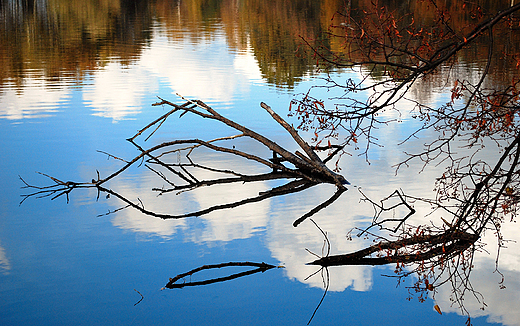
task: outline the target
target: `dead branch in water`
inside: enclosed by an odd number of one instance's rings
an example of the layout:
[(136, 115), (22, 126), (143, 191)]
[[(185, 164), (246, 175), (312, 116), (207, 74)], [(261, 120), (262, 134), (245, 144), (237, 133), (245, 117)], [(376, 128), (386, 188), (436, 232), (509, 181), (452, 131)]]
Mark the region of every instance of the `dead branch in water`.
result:
[[(42, 173), (53, 181), (54, 185), (41, 187), (32, 185), (21, 179), (26, 184), (23, 188), (35, 190), (23, 196), (22, 202), (31, 197), (50, 197), (55, 199), (65, 195), (69, 201), (69, 194), (76, 188), (97, 188), (98, 194), (103, 193), (120, 199), (125, 205), (122, 209), (131, 207), (145, 214), (164, 219), (174, 219), (199, 216), (220, 210), (238, 207), (247, 204), (261, 201), (273, 197), (299, 192), (319, 184), (328, 183), (336, 186), (337, 191), (330, 199), (316, 207), (295, 222), (294, 227), (337, 200), (345, 190), (349, 182), (341, 175), (330, 170), (313, 149), (298, 133), (294, 128), (273, 111), (271, 107), (262, 102), (260, 106), (277, 122), (286, 130), (302, 151), (291, 152), (265, 136), (225, 117), (202, 101), (184, 99), (184, 103), (179, 105), (161, 98), (154, 106), (160, 105), (173, 107), (170, 111), (147, 125), (127, 140), (137, 148), (140, 153), (128, 161), (111, 154), (106, 154), (124, 163), (122, 167), (103, 178), (97, 172), (97, 178), (87, 182), (66, 182)], [(179, 194), (214, 185), (239, 184), (275, 180), (289, 180), (284, 184), (259, 193), (255, 196), (227, 203), (223, 203), (189, 213), (160, 213), (146, 209), (142, 201), (130, 199), (119, 192), (107, 186), (108, 182), (115, 179), (131, 166), (144, 164), (144, 166), (160, 177), (168, 185), (151, 189), (160, 196), (170, 193)], [(177, 139), (161, 143), (146, 149), (135, 142), (136, 138), (151, 130), (148, 140), (174, 113), (180, 113), (179, 117), (190, 114), (206, 119), (214, 120), (230, 127), (240, 133), (208, 140), (198, 139)], [(257, 163), (271, 170), (269, 173), (245, 174), (229, 169), (215, 168), (206, 163), (196, 163), (192, 157), (193, 152), (203, 148), (224, 155), (229, 155)], [(242, 137), (253, 139), (273, 155), (269, 158), (261, 157), (254, 153), (237, 149), (225, 142)], [(199, 171), (209, 171), (219, 176), (206, 180), (196, 177)], [(119, 209), (106, 213), (111, 214)], [(182, 162), (180, 157), (186, 157)]]
[[(478, 235), (462, 232), (448, 232), (435, 235), (420, 235), (393, 241), (382, 241), (367, 248), (348, 254), (336, 255), (323, 257), (307, 264), (310, 265), (318, 265), (323, 267), (345, 265), (381, 265), (393, 263), (406, 263), (426, 261), (440, 255), (447, 259), (460, 253), (467, 249), (478, 239)], [(377, 254), (377, 257), (371, 257), (372, 254)]]

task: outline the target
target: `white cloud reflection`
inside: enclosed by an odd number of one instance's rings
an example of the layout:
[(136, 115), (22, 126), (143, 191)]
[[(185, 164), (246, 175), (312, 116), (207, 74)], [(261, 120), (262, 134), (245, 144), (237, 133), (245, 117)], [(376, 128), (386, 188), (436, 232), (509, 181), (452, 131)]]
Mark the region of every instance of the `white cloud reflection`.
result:
[(93, 115), (110, 118), (115, 122), (127, 118), (132, 117), (141, 112), (143, 98), (149, 94), (157, 92), (157, 78), (144, 69), (139, 65), (135, 65), (125, 68), (116, 62), (111, 62), (103, 68), (94, 72), (92, 78), (92, 82), (85, 86), (83, 90), (83, 99), (86, 105), (92, 107)]
[(8, 259), (4, 248), (0, 246), (0, 271), (3, 271), (3, 273), (7, 273), (10, 271), (11, 267), (11, 265)]
[[(189, 240), (198, 243), (202, 242), (231, 241), (237, 239), (243, 239), (250, 238), (254, 233), (265, 229), (267, 225), (267, 218), (269, 211), (269, 199), (261, 202), (247, 205), (234, 209), (220, 210), (205, 216), (199, 217), (203, 222), (203, 227), (195, 232), (190, 232)], [(214, 187), (205, 187), (195, 191), (192, 195), (194, 200), (198, 203), (201, 208), (237, 201), (246, 198), (256, 197), (259, 193), (269, 189), (267, 182), (257, 182), (247, 185), (239, 184)], [(206, 179), (205, 173), (200, 174), (201, 179)]]
[[(99, 69), (92, 71), (84, 84), (82, 92), (84, 104), (92, 109), (93, 115), (112, 119), (115, 122), (125, 119), (131, 119), (141, 112), (144, 102), (148, 103), (150, 96), (160, 95), (160, 87), (167, 87), (168, 95), (178, 93), (188, 97), (201, 98), (208, 102), (231, 103), (233, 99), (249, 92), (252, 83), (262, 83), (261, 71), (251, 49), (247, 47), (240, 51), (230, 51), (227, 46), (225, 35), (216, 33), (210, 42), (195, 43), (188, 37), (173, 41), (164, 36), (164, 31), (157, 27), (150, 45), (144, 49), (139, 59), (127, 66), (115, 58)], [(51, 87), (41, 78), (26, 77), (20, 90), (13, 85), (5, 85), (0, 96), (0, 117), (10, 120), (50, 116), (56, 113), (60, 103), (71, 96), (71, 78), (64, 78)], [(176, 45), (171, 43), (181, 43)]]
[[(265, 229), (269, 210), (269, 199), (258, 203), (246, 205), (236, 209), (219, 210), (207, 215), (195, 218), (200, 225), (195, 229), (187, 229), (188, 219), (163, 220), (142, 214), (133, 209), (126, 209), (116, 214), (113, 220), (113, 224), (118, 227), (138, 232), (150, 233), (168, 238), (173, 235), (179, 230), (184, 230), (188, 241), (200, 243), (227, 241), (249, 238), (257, 231)], [(157, 193), (151, 192), (152, 188), (161, 186), (164, 182), (154, 175), (146, 177), (137, 175), (133, 178), (120, 178), (111, 183), (111, 188), (118, 191), (130, 200), (140, 199), (149, 211), (175, 215), (190, 212), (240, 200), (246, 198), (255, 197), (260, 192), (268, 190), (269, 186), (265, 183), (261, 182), (246, 184), (220, 185), (200, 188), (190, 192), (185, 192), (178, 195), (170, 193), (157, 197)], [(227, 170), (241, 165), (240, 161), (231, 157), (227, 161), (213, 155), (209, 155), (202, 159), (213, 167), (225, 165)], [(207, 171), (193, 172), (199, 180), (211, 179), (214, 174)]]
[[(293, 227), (293, 222), (311, 209), (329, 198), (335, 191), (334, 186), (322, 185), (310, 189), (303, 193), (293, 195), (283, 199), (284, 203), (278, 203), (272, 207), (270, 225), (268, 229), (268, 247), (272, 253), (273, 257), (283, 263), (288, 277), (315, 287), (325, 287), (319, 274), (306, 279), (320, 268), (305, 264), (318, 258), (311, 254), (307, 250), (322, 257), (326, 252), (324, 245), (324, 237), (319, 229), (310, 221), (305, 221), (297, 227)], [(366, 223), (366, 219), (360, 213), (358, 202), (359, 197), (355, 190), (351, 189), (342, 195), (338, 201), (313, 217), (321, 229), (326, 232), (331, 245), (331, 254), (347, 253), (361, 249), (367, 244), (362, 238), (354, 237), (351, 241), (347, 240), (346, 236), (352, 228)], [(368, 266), (351, 266), (344, 268), (329, 268), (330, 278), (330, 291), (342, 291), (349, 287), (357, 291), (365, 291), (370, 290), (372, 283), (372, 269)]]
[(4, 85), (0, 94), (0, 118), (11, 120), (18, 120), (30, 118), (41, 118), (53, 115), (57, 112), (61, 103), (69, 99), (71, 95), (71, 91), (66, 88), (50, 87), (43, 78), (29, 77), (24, 79), (24, 84), (20, 89), (13, 85)]
[[(208, 102), (214, 101), (223, 104), (229, 104), (236, 97), (249, 92), (249, 88), (252, 82), (257, 83), (262, 81), (260, 70), (251, 49), (247, 48), (243, 51), (231, 52), (227, 47), (225, 36), (217, 33), (211, 42), (192, 43), (189, 39), (170, 41), (167, 37), (161, 36), (162, 32), (157, 29), (150, 45), (143, 52), (138, 61), (127, 67), (113, 61), (103, 68), (93, 73), (92, 83), (84, 88), (83, 95), (84, 100), (88, 106), (92, 107), (95, 115), (111, 118), (115, 121), (131, 118), (140, 112), (143, 105), (144, 98), (149, 98), (151, 94), (159, 95), (159, 84), (165, 85), (173, 94), (178, 93), (187, 97), (201, 98)], [(172, 46), (171, 42), (181, 42), (180, 46)]]
[(168, 46), (168, 40), (164, 37), (156, 36), (149, 49), (142, 54), (141, 65), (165, 82), (174, 93), (178, 93), (188, 97), (202, 98), (206, 101), (217, 101), (224, 104), (228, 103), (240, 93), (248, 93), (251, 81), (261, 81), (261, 76), (257, 62), (250, 50), (239, 52), (230, 52), (227, 47), (225, 36), (217, 34), (211, 42), (196, 44), (190, 43), (187, 39), (177, 42), (183, 42), (181, 46)]

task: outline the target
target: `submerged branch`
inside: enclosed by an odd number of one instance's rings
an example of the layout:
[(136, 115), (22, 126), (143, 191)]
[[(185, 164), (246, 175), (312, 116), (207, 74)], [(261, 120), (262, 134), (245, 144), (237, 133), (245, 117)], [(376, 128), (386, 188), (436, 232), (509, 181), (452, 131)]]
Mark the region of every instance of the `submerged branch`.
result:
[[(196, 286), (212, 284), (226, 281), (257, 273), (260, 272), (264, 272), (270, 269), (277, 268), (281, 268), (280, 266), (276, 266), (264, 263), (246, 262), (229, 262), (225, 263), (210, 265), (204, 265), (181, 274), (169, 279), (169, 282), (165, 286), (165, 288), (173, 289), (174, 288), (181, 288), (189, 286)], [(223, 277), (214, 278), (202, 281), (192, 281), (180, 283), (175, 283), (178, 281), (187, 277), (190, 277), (196, 273), (206, 270), (217, 269), (228, 267), (245, 267), (255, 267), (255, 269), (238, 273), (233, 274)]]

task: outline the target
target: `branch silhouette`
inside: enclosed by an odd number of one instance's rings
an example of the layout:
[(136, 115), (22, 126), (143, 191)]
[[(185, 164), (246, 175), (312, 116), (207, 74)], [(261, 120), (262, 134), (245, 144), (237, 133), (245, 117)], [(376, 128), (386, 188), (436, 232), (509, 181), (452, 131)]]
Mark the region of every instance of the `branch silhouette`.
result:
[[(324, 149), (314, 149), (299, 136), (298, 132), (278, 115), (265, 102), (259, 105), (286, 130), (302, 151), (289, 151), (270, 139), (248, 128), (225, 117), (202, 101), (184, 99), (185, 103), (178, 105), (162, 98), (155, 104), (173, 107), (170, 111), (150, 123), (127, 140), (136, 147), (140, 153), (128, 161), (112, 154), (102, 152), (110, 157), (123, 162), (123, 166), (105, 177), (101, 177), (97, 171), (97, 178), (87, 182), (63, 181), (55, 177), (40, 173), (53, 181), (53, 185), (40, 187), (30, 184), (20, 177), (25, 188), (33, 191), (23, 195), (22, 203), (30, 197), (49, 197), (53, 200), (65, 195), (69, 202), (69, 195), (74, 189), (95, 188), (98, 192), (98, 199), (102, 192), (108, 197), (114, 196), (126, 205), (103, 215), (111, 214), (126, 208), (133, 208), (144, 214), (164, 219), (177, 219), (204, 215), (216, 211), (238, 207), (251, 203), (259, 202), (274, 197), (300, 192), (319, 184), (328, 183), (336, 186), (337, 191), (329, 200), (319, 205), (294, 223), (295, 226), (317, 213), (338, 199), (345, 190), (349, 182), (342, 176), (329, 169), (316, 152)], [(142, 164), (165, 182), (167, 186), (151, 188), (159, 196), (169, 193), (180, 194), (186, 192), (195, 191), (200, 188), (221, 185), (241, 184), (274, 180), (285, 180), (284, 184), (262, 192), (257, 195), (227, 203), (222, 203), (191, 212), (173, 213), (161, 213), (147, 209), (140, 199), (134, 200), (126, 197), (121, 193), (107, 186), (108, 182), (115, 179), (131, 166)], [(148, 140), (174, 113), (180, 113), (179, 117), (190, 114), (206, 119), (214, 120), (230, 127), (240, 134), (221, 137), (209, 140), (196, 139), (176, 139), (145, 148), (135, 142), (137, 138), (149, 131)], [(215, 168), (206, 163), (198, 163), (192, 157), (194, 152), (203, 148), (224, 155), (230, 155), (255, 162), (271, 170), (267, 173), (245, 174), (229, 169)], [(247, 137), (256, 141), (272, 153), (272, 157), (262, 157), (250, 152), (239, 150), (225, 142), (242, 137)], [(202, 179), (196, 175), (200, 171), (208, 171), (214, 174), (214, 178)]]
[[(209, 265), (204, 265), (196, 268), (184, 273), (182, 273), (170, 279), (163, 289), (166, 288), (170, 289), (187, 287), (192, 286), (197, 286), (206, 285), (223, 282), (253, 274), (266, 271), (275, 268), (280, 268), (282, 267), (264, 263), (249, 262), (231, 262)], [(227, 276), (214, 278), (201, 281), (192, 281), (177, 283), (178, 280), (184, 279), (202, 271), (215, 269), (219, 269), (227, 267), (245, 267), (256, 267), (253, 269), (238, 273), (231, 274)]]
[[(501, 231), (506, 221), (515, 221), (520, 205), (520, 124), (520, 81), (517, 77), (518, 49), (509, 46), (517, 43), (520, 5), (507, 2), (484, 5), (480, 3), (450, 3), (433, 0), (409, 2), (405, 5), (381, 1), (364, 2), (354, 5), (348, 0), (345, 10), (336, 13), (328, 31), (330, 39), (321, 43), (302, 39), (315, 57), (319, 68), (353, 70), (355, 75), (344, 80), (331, 73), (324, 78), (325, 84), (315, 86), (291, 101), (291, 112), (300, 122), (298, 129), (313, 132), (316, 148), (332, 139), (338, 142), (323, 161), (338, 160), (344, 154), (358, 151), (368, 163), (370, 148), (382, 146), (376, 132), (406, 117), (418, 121), (397, 145), (402, 145), (427, 135), (422, 146), (412, 152), (405, 151), (405, 158), (395, 164), (396, 174), (413, 162), (419, 163), (420, 173), (430, 166), (446, 167), (434, 181), (434, 199), (419, 195), (413, 196), (397, 190), (381, 201), (363, 193), (361, 200), (372, 205), (375, 212), (369, 226), (358, 230), (360, 236), (372, 238), (374, 243), (359, 251), (338, 255), (321, 257), (309, 264), (325, 267), (341, 265), (372, 265), (395, 264), (394, 276), (400, 280), (415, 273), (416, 281), (411, 289), (423, 302), (430, 295), (434, 297), (437, 287), (448, 284), (452, 287), (451, 300), (471, 319), (464, 303), (465, 293), (472, 293), (484, 309), (483, 297), (472, 287), (469, 278), (473, 265), (474, 253), (482, 249), (481, 239), (486, 232), (494, 232), (498, 243), (496, 270), (498, 274), (498, 257), (504, 242)], [(427, 203), (442, 222), (432, 221), (414, 226), (409, 217), (416, 213), (412, 203)], [(438, 105), (422, 99), (421, 95), (430, 96), (432, 80), (438, 81), (440, 90), (444, 91), (448, 99)], [(478, 68), (467, 74), (459, 74), (458, 63), (468, 52), (477, 53), (471, 57)], [(327, 99), (317, 97), (313, 89), (324, 89), (334, 95)], [(495, 42), (501, 36), (508, 36), (507, 42)], [(417, 9), (426, 11), (418, 15)]]

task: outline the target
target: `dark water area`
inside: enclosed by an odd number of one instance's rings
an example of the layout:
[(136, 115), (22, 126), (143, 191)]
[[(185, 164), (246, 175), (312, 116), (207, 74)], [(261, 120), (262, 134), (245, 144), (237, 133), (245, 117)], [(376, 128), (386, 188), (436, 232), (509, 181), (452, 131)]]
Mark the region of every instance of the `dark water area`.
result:
[[(25, 182), (42, 187), (53, 183), (46, 175), (67, 181), (89, 180), (115, 172), (123, 163), (107, 154), (128, 160), (139, 153), (126, 139), (170, 109), (164, 106), (152, 106), (160, 97), (181, 104), (180, 96), (204, 101), (219, 112), (293, 150), (292, 138), (258, 105), (264, 101), (291, 124), (298, 122), (288, 117), (290, 100), (322, 82), (327, 73), (338, 79), (360, 78), (356, 72), (316, 70), (316, 59), (302, 40), (320, 41), (339, 51), (342, 46), (324, 36), (336, 13), (344, 10), (345, 1), (271, 1), (249, 0), (135, 1), (112, 0), (72, 2), (59, 0), (18, 1), (0, 0), (0, 178), (0, 325), (306, 325), (324, 294), (324, 276), (317, 267), (305, 265), (323, 252), (323, 232), (307, 220), (295, 229), (292, 222), (334, 194), (334, 186), (322, 184), (300, 193), (278, 197), (197, 217), (163, 220), (126, 208), (115, 196), (99, 196), (94, 189), (76, 189), (66, 197), (21, 200), (33, 189), (22, 188)], [(394, 273), (391, 267), (344, 266), (329, 268), (328, 292), (310, 325), (463, 325), (466, 319), (450, 301), (450, 287), (443, 288), (422, 302), (408, 294), (412, 279), (397, 287), (395, 278), (380, 276)], [(401, 188), (409, 192), (430, 193), (442, 167), (434, 167), (419, 174), (421, 163), (395, 174), (395, 166), (405, 155), (390, 144), (398, 143), (418, 123), (408, 116), (400, 116), (401, 124), (377, 132), (385, 147), (375, 148), (369, 165), (362, 156), (344, 156), (340, 163), (341, 173), (353, 184), (342, 198), (312, 218), (327, 233), (333, 254), (356, 251), (370, 244), (370, 240), (346, 237), (353, 228), (368, 226), (373, 214), (371, 205), (361, 205), (358, 188), (380, 199)], [(466, 303), (474, 325), (520, 325), (520, 246), (513, 241), (500, 251), (500, 270), (505, 277), (505, 289), (500, 288), (501, 276), (495, 273), (496, 241), (491, 232), (486, 235), (487, 249), (475, 257), (472, 286), (485, 297), (486, 309), (480, 311), (481, 303), (469, 297)], [(159, 175), (136, 165), (109, 183), (109, 187), (155, 211), (180, 214), (258, 194), (278, 185), (274, 180), (241, 185), (204, 187), (195, 191), (158, 197), (151, 189), (165, 185)], [(172, 277), (204, 265), (243, 261), (262, 262), (280, 267), (225, 282), (179, 289), (162, 289)], [(170, 118), (145, 145), (152, 146), (171, 139), (212, 139), (233, 133), (219, 124), (187, 115)], [(442, 104), (451, 94), (441, 90), (449, 72), (442, 72), (412, 92), (418, 100)], [(203, 151), (197, 159), (223, 168), (250, 171), (258, 168), (252, 163)], [(462, 54), (456, 72), (469, 78), (483, 68), (478, 46)], [(494, 63), (492, 82), (504, 84), (519, 73)], [(518, 35), (511, 33), (496, 44), (500, 51), (516, 51)], [(193, 274), (186, 282), (230, 275), (227, 269)], [(232, 145), (265, 155), (254, 142), (237, 138)], [(520, 231), (514, 222), (502, 227), (506, 239), (516, 240)], [(419, 220), (428, 214), (429, 208), (417, 207)], [(422, 139), (405, 146), (420, 148)], [(353, 1), (351, 5), (363, 8), (365, 1)], [(318, 95), (328, 97), (327, 89), (317, 89)], [(442, 308), (442, 316), (433, 309), (436, 304)], [(301, 133), (308, 141), (314, 135)]]

